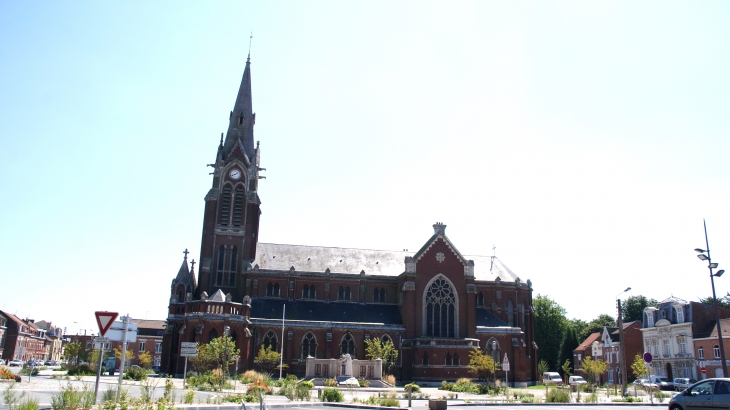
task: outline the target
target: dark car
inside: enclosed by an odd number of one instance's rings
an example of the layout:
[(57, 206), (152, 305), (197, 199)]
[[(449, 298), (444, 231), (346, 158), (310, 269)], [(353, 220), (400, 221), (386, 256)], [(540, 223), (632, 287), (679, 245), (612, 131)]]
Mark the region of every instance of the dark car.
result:
[(669, 410), (695, 410), (726, 409), (730, 408), (730, 378), (712, 378), (699, 381), (673, 397), (669, 402)]

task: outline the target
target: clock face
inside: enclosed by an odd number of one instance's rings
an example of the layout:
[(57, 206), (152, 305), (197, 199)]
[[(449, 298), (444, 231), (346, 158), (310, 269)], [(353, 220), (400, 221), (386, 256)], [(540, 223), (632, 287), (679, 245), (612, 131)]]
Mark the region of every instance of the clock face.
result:
[(241, 171), (237, 169), (232, 169), (229, 174), (229, 175), (232, 179), (237, 180), (241, 177)]

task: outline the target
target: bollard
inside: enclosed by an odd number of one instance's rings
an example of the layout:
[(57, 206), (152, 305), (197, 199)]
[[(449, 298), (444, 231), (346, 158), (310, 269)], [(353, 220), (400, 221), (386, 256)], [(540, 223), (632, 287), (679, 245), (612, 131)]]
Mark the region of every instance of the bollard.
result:
[(408, 386), (408, 407), (410, 408), (412, 405), (412, 386)]

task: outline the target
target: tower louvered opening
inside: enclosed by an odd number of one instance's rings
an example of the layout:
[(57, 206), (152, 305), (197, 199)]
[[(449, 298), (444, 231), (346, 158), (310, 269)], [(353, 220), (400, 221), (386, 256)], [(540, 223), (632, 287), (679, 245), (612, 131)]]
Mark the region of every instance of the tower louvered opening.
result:
[(231, 199), (231, 186), (226, 186), (223, 190), (222, 201), (220, 207), (219, 220), (219, 224), (227, 226), (229, 222), (230, 209)]
[(233, 226), (237, 227), (241, 226), (242, 212), (243, 208), (243, 204), (245, 200), (244, 189), (240, 186), (235, 189), (235, 198), (233, 214)]

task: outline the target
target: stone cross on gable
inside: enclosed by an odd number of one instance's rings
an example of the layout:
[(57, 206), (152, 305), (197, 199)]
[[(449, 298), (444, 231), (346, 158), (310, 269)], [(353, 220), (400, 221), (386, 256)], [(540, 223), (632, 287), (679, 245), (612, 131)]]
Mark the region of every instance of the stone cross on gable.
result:
[(183, 252), (185, 256), (185, 259), (187, 259), (187, 256), (189, 252), (187, 249), (187, 247), (184, 252)]
[(436, 255), (436, 258), (439, 263), (443, 262), (445, 260), (445, 256), (442, 252), (438, 252)]
[(191, 261), (191, 270), (194, 269), (194, 266), (196, 263), (194, 259)]

